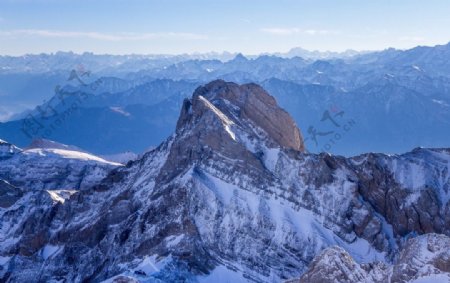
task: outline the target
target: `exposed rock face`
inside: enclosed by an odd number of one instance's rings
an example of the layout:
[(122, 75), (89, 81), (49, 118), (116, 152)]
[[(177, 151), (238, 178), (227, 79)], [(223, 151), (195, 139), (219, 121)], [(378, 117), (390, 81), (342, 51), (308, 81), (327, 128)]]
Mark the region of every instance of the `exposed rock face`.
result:
[(285, 283), (332, 283), (336, 282), (343, 283), (366, 282), (373, 282), (379, 273), (388, 268), (384, 264), (375, 265), (376, 270), (374, 273), (373, 269), (367, 271), (360, 265), (342, 248), (337, 246), (333, 246), (322, 251), (312, 262), (308, 270), (300, 279), (289, 280)]
[(16, 153), (20, 152), (21, 150), (21, 149), (5, 141), (0, 139), (0, 161), (3, 160), (7, 159), (11, 157)]
[[(25, 194), (7, 208), (0, 208), (1, 225), (0, 254), (3, 260), (0, 278), (14, 282), (64, 280), (71, 282), (113, 280), (138, 280), (154, 282), (195, 282), (200, 279), (212, 282), (224, 277), (234, 282), (275, 282), (300, 277), (319, 253), (328, 247), (337, 246), (342, 248), (325, 252), (330, 257), (341, 256), (344, 250), (350, 255), (335, 261), (341, 266), (358, 269), (348, 280), (358, 279), (361, 274), (384, 268), (380, 263), (366, 268), (361, 262), (394, 262), (405, 238), (429, 232), (438, 232), (449, 235), (448, 226), (426, 225), (412, 211), (420, 215), (428, 213), (429, 207), (423, 207), (424, 190), (434, 194), (439, 201), (432, 206), (437, 212), (429, 212), (440, 223), (448, 223), (449, 178), (448, 169), (450, 154), (446, 149), (434, 150), (421, 149), (401, 156), (392, 156), (368, 154), (349, 159), (325, 154), (304, 154), (300, 132), (286, 113), (277, 107), (272, 98), (254, 84), (241, 86), (221, 81), (215, 81), (197, 90), (191, 99), (184, 103), (175, 133), (157, 148), (147, 153), (141, 158), (113, 171), (104, 179), (83, 190), (36, 190)], [(424, 177), (410, 182), (409, 176), (417, 176), (419, 171)], [(394, 216), (394, 209), (405, 217)], [(335, 276), (344, 276), (345, 272), (337, 272)], [(317, 265), (317, 271), (326, 267)]]
[(202, 116), (205, 108), (209, 108), (205, 103), (202, 97), (214, 105), (228, 117), (230, 121), (240, 126), (244, 126), (242, 122), (247, 123), (260, 128), (278, 145), (300, 151), (304, 150), (303, 138), (294, 121), (289, 114), (278, 106), (274, 98), (258, 85), (252, 84), (239, 85), (218, 80), (198, 88), (193, 95), (192, 101), (186, 100), (182, 109), (181, 116), (177, 125), (177, 129), (181, 128), (186, 120), (193, 118)]
[(356, 263), (346, 251), (339, 247), (333, 247), (326, 249), (313, 260), (308, 270), (300, 279), (290, 280), (285, 282), (290, 283), (341, 283), (346, 282), (350, 283), (361, 282), (373, 283), (394, 282), (410, 282), (421, 279), (421, 282), (450, 282), (450, 238), (444, 235), (434, 234), (428, 234), (410, 239), (406, 242), (404, 247), (395, 263), (391, 266), (382, 263), (360, 264)]
[(427, 235), (415, 238), (409, 239), (401, 253), (398, 260), (393, 268), (391, 277), (392, 282), (403, 282), (422, 277), (431, 277), (438, 274), (445, 274), (448, 281), (450, 281), (450, 238), (444, 235), (428, 234)]
[(400, 158), (393, 158), (380, 154), (366, 154), (352, 159), (359, 180), (360, 192), (363, 198), (371, 204), (377, 212), (385, 216), (388, 223), (397, 223), (393, 228), (395, 233), (404, 236), (413, 231), (424, 233), (436, 232), (450, 235), (450, 203), (448, 202), (450, 194), (449, 169), (449, 157), (450, 152), (446, 149), (423, 149), (417, 148), (413, 152), (405, 154)]
[(7, 182), (3, 180), (0, 180), (0, 207), (3, 208), (8, 208), (11, 206), (18, 200), (23, 196), (23, 193), (20, 189), (15, 187), (11, 185)]

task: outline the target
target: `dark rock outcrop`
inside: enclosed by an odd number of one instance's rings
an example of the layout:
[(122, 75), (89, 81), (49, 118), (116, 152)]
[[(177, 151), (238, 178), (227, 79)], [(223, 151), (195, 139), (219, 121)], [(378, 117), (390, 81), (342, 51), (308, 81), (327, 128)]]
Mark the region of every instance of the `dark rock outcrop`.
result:
[(3, 208), (7, 208), (11, 206), (18, 200), (23, 196), (23, 194), (22, 190), (9, 184), (9, 183), (3, 180), (0, 180), (0, 207)]

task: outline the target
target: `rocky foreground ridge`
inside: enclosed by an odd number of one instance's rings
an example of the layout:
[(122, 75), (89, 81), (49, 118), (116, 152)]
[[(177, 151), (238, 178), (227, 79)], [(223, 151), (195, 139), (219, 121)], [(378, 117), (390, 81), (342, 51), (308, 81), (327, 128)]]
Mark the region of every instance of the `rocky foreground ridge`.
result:
[[(445, 279), (449, 277), (450, 195), (450, 149), (418, 149), (402, 155), (366, 154), (351, 158), (305, 152), (301, 134), (290, 116), (278, 107), (273, 97), (255, 84), (239, 85), (222, 81), (214, 81), (196, 90), (191, 99), (184, 102), (175, 133), (158, 147), (124, 166), (110, 164), (106, 178), (99, 178), (99, 165), (86, 167), (68, 183), (59, 172), (73, 172), (65, 167), (31, 162), (11, 145), (1, 144), (5, 157), (0, 163), (0, 271), (0, 280), (8, 282), (277, 282), (288, 280), (308, 282), (413, 282), (427, 277)], [(45, 176), (54, 187), (33, 184)], [(19, 172), (31, 169), (39, 173), (22, 178)], [(73, 156), (65, 156), (57, 162), (73, 162)]]

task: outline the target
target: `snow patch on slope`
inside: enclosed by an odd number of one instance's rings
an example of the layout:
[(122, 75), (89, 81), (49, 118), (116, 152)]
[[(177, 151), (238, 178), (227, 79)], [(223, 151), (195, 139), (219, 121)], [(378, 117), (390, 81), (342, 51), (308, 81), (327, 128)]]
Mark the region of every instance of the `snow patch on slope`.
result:
[(57, 246), (48, 244), (46, 245), (45, 245), (41, 252), (42, 257), (46, 260), (51, 257), (55, 255), (61, 251), (63, 250), (63, 246)]
[(406, 187), (415, 190), (423, 188), (426, 182), (425, 171), (422, 164), (416, 164), (409, 162), (402, 162), (402, 160), (394, 160), (392, 163), (392, 171), (395, 175), (396, 180), (397, 180)]
[(217, 283), (228, 283), (232, 282), (235, 283), (246, 282), (250, 282), (243, 276), (242, 272), (229, 269), (225, 266), (221, 265), (215, 268), (211, 273), (205, 276), (201, 276), (197, 277), (198, 282), (201, 283), (208, 283), (212, 282)]
[(231, 131), (231, 126), (234, 125), (234, 122), (232, 121), (223, 113), (209, 101), (207, 99), (200, 95), (199, 98), (206, 106), (218, 116), (222, 123), (225, 129), (232, 139), (236, 141), (236, 136), (232, 130)]
[(58, 203), (64, 204), (66, 200), (71, 199), (69, 198), (78, 191), (74, 190), (46, 190), (46, 191), (50, 196), (54, 202), (54, 203)]
[(275, 170), (279, 155), (280, 151), (280, 149), (278, 148), (265, 148), (264, 153), (264, 163), (266, 167), (266, 168), (273, 172)]
[(131, 114), (123, 109), (122, 107), (110, 107), (110, 111), (111, 110), (116, 113), (120, 114), (126, 117), (132, 116), (131, 115)]
[(450, 282), (450, 275), (448, 274), (429, 274), (431, 275), (424, 276), (414, 280), (413, 280), (408, 283), (436, 283), (443, 282), (441, 283)]

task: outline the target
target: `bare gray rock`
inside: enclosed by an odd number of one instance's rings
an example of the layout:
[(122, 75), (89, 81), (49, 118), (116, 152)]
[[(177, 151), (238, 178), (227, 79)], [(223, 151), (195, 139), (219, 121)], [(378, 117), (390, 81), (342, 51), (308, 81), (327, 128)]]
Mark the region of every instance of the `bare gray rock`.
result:
[[(304, 151), (303, 139), (300, 132), (295, 123), (288, 113), (279, 107), (274, 98), (267, 93), (263, 88), (255, 84), (249, 84), (241, 85), (230, 83), (221, 80), (217, 80), (198, 88), (194, 93), (192, 101), (185, 101), (179, 121), (177, 124), (177, 130), (181, 127), (191, 114), (195, 117), (201, 116), (204, 112), (197, 102), (201, 101), (200, 97), (203, 97), (213, 104), (235, 123), (239, 125), (241, 121), (249, 122), (265, 131), (272, 140), (278, 145), (300, 151)], [(233, 107), (229, 107), (230, 103)]]
[(406, 242), (401, 252), (399, 257), (392, 266), (387, 265), (381, 262), (359, 264), (343, 249), (339, 247), (333, 247), (326, 249), (313, 260), (307, 272), (298, 279), (287, 280), (286, 283), (351, 283), (370, 282), (374, 283), (391, 282), (410, 282), (421, 279), (437, 282), (450, 282), (450, 237), (438, 234), (427, 234), (410, 239)]

